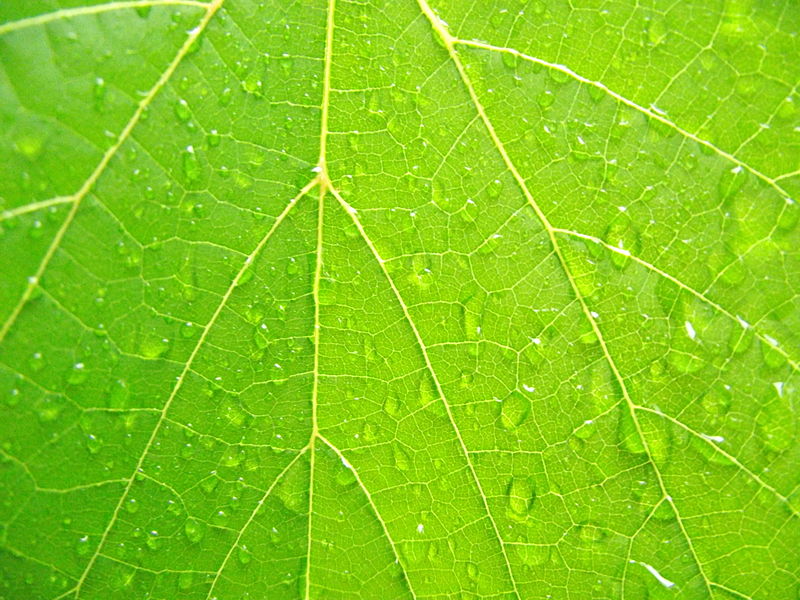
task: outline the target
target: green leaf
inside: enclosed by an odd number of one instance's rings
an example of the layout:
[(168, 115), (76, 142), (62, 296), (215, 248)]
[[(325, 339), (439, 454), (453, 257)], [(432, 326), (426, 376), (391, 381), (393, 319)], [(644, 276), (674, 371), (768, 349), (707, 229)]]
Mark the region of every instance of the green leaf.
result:
[(799, 99), (800, 13), (793, 2), (554, 2), (176, 0), (0, 2), (0, 506), (0, 599), (460, 598), (797, 599), (800, 574), (798, 371), (800, 363)]

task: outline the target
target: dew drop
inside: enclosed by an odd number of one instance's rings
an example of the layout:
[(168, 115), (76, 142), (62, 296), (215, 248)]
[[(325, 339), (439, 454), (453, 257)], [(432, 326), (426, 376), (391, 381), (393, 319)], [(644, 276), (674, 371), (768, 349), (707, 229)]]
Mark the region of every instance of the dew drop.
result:
[(206, 524), (193, 517), (190, 517), (183, 526), (183, 531), (186, 535), (186, 537), (192, 544), (196, 544), (202, 540), (206, 532)]
[(189, 572), (181, 572), (178, 577), (178, 588), (181, 590), (187, 590), (192, 587), (193, 583), (193, 573)]
[(487, 193), (490, 198), (495, 199), (499, 197), (502, 191), (503, 187), (503, 183), (500, 179), (496, 179), (489, 183), (487, 189)]
[(522, 393), (515, 391), (507, 398), (503, 400), (501, 404), (500, 423), (503, 428), (507, 430), (512, 430), (519, 426), (527, 419), (530, 408), (530, 402)]
[(29, 367), (32, 371), (36, 372), (40, 371), (45, 366), (45, 362), (41, 353), (36, 351), (31, 357), (28, 362)]
[(185, 176), (190, 183), (198, 180), (201, 174), (201, 170), (198, 158), (193, 146), (189, 144), (183, 152), (183, 167)]
[(740, 190), (744, 184), (746, 179), (746, 174), (742, 166), (735, 167), (724, 171), (720, 177), (718, 185), (718, 192), (721, 199), (726, 200), (730, 198)]
[(174, 112), (177, 118), (181, 123), (187, 123), (191, 116), (191, 112), (188, 104), (186, 100), (182, 99), (178, 99), (174, 106)]
[(71, 385), (78, 385), (86, 381), (87, 377), (87, 372), (84, 363), (78, 362), (73, 365), (72, 369), (68, 372), (67, 379), (67, 383)]
[(252, 560), (252, 554), (249, 550), (246, 545), (241, 545), (237, 550), (237, 556), (240, 564), (245, 565), (249, 564)]
[(151, 550), (154, 551), (158, 550), (161, 544), (161, 540), (159, 539), (159, 535), (157, 531), (153, 530), (148, 533), (145, 542), (146, 546)]
[(384, 400), (383, 408), (388, 415), (394, 418), (398, 418), (401, 413), (401, 405), (400, 401), (397, 396), (391, 395)]
[(578, 536), (582, 541), (590, 543), (599, 543), (607, 537), (607, 530), (601, 527), (595, 523), (590, 521), (582, 522), (578, 527)]
[(593, 420), (587, 420), (577, 428), (574, 433), (577, 438), (584, 440), (588, 439), (594, 435), (597, 429), (596, 422)]
[(154, 334), (146, 334), (142, 339), (139, 346), (139, 351), (144, 358), (152, 359), (160, 357), (166, 353), (170, 346), (170, 343), (168, 339), (159, 337)]
[(229, 105), (232, 100), (232, 90), (229, 86), (223, 89), (220, 95), (219, 100), (220, 105), (225, 106)]
[(207, 134), (206, 139), (207, 145), (212, 148), (219, 146), (220, 142), (220, 135), (216, 129), (213, 129)]
[(406, 450), (399, 446), (395, 445), (393, 448), (393, 457), (395, 466), (401, 471), (408, 471), (411, 466), (411, 459), (409, 455)]
[(528, 516), (534, 503), (535, 497), (535, 490), (534, 485), (531, 479), (518, 477), (520, 478), (513, 478), (509, 484), (507, 492), (508, 496), (508, 505), (511, 517), (523, 518)]
[(88, 553), (90, 549), (89, 538), (88, 536), (83, 536), (78, 539), (76, 546), (76, 551), (79, 556), (84, 556)]
[(96, 111), (101, 112), (104, 108), (107, 91), (107, 87), (106, 83), (102, 77), (96, 77), (93, 88), (93, 95), (94, 107)]

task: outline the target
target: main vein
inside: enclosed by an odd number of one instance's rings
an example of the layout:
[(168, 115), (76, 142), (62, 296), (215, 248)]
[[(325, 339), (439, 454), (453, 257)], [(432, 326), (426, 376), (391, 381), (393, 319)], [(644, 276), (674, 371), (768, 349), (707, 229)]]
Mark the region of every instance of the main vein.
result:
[(734, 164), (747, 170), (773, 188), (784, 198), (792, 197), (777, 181), (783, 177), (773, 178), (769, 176), (735, 156), (710, 142), (687, 130), (655, 110), (645, 107), (609, 88), (604, 84), (581, 75), (564, 65), (547, 61), (521, 52), (513, 48), (497, 46), (480, 41), (459, 39), (450, 36), (452, 44), (465, 46), (512, 55), (520, 58), (565, 74), (579, 82), (596, 88), (602, 91), (619, 102), (643, 114), (649, 118), (660, 122), (689, 139), (705, 147)]
[(315, 178), (306, 185), (287, 205), (274, 222), (268, 231), (247, 258), (222, 297), (215, 310), (201, 334), (173, 387), (171, 392), (160, 413), (152, 432), (141, 453), (133, 472), (129, 478), (110, 520), (103, 533), (95, 551), (86, 566), (76, 586), (75, 591), (79, 592), (88, 574), (102, 551), (103, 547), (135, 480), (135, 476), (141, 470), (145, 460), (166, 419), (166, 415), (183, 384), (210, 331), (213, 327), (232, 294), (247, 270), (280, 225), (298, 201), (319, 182)]
[(72, 204), (70, 210), (50, 244), (33, 276), (29, 277), (27, 285), (21, 297), (0, 329), (0, 343), (2, 342), (30, 298), (74, 219), (84, 199), (93, 187), (112, 159), (128, 138), (155, 97), (170, 79), (180, 63), (203, 32), (224, 1), (225, 0), (213, 0), (212, 4), (207, 4), (207, 9), (197, 27), (193, 28), (174, 58), (152, 87), (139, 103), (131, 118), (122, 130), (114, 144), (105, 152), (100, 162), (81, 187), (72, 197)]
[(326, 21), (325, 50), (323, 72), (323, 84), (321, 108), (319, 156), (316, 168), (320, 185), (319, 189), (317, 223), (317, 238), (316, 261), (312, 292), (314, 303), (314, 313), (313, 334), (314, 354), (312, 396), (312, 424), (309, 444), (310, 452), (306, 570), (305, 575), (305, 596), (307, 600), (311, 597), (311, 573), (313, 538), (312, 532), (313, 524), (313, 510), (316, 457), (315, 443), (319, 435), (318, 418), (317, 420), (320, 364), (320, 284), (323, 265), (323, 239), (325, 198), (329, 185), (326, 163), (326, 146), (328, 131), (328, 117), (330, 97), (335, 8), (335, 0), (329, 0)]
[(471, 459), (470, 454), (461, 434), (449, 403), (430, 359), (427, 348), (417, 327), (411, 316), (408, 308), (386, 267), (385, 261), (380, 255), (371, 239), (367, 234), (356, 215), (356, 211), (344, 200), (336, 189), (331, 186), (330, 190), (342, 207), (350, 216), (358, 231), (379, 265), (389, 285), (404, 314), (405, 319), (411, 329), (424, 360), (427, 370), (431, 376), (439, 397), (443, 404), (461, 450), (464, 455), (469, 471), (478, 491), (489, 521), (497, 538), (514, 593), (517, 598), (521, 599), (502, 535), (489, 507), (487, 497), (483, 489)]
[(553, 227), (535, 200), (496, 132), (468, 76), (455, 48), (456, 40), (446, 29), (444, 25), (425, 0), (418, 0), (419, 5), (444, 44), (469, 94), (471, 99), (504, 163), (516, 181), (528, 202), (547, 232), (551, 245), (577, 300), (599, 343), (604, 357), (621, 389), (624, 400), (650, 464), (654, 472), (663, 496), (670, 504), (697, 568), (703, 579), (709, 598), (713, 597), (710, 587), (710, 581), (704, 571), (691, 539), (686, 530), (681, 516), (673, 499), (667, 491), (661, 472), (654, 459), (636, 413), (636, 407), (632, 400), (626, 384), (610, 352), (596, 319), (579, 289), (569, 266), (562, 252)]

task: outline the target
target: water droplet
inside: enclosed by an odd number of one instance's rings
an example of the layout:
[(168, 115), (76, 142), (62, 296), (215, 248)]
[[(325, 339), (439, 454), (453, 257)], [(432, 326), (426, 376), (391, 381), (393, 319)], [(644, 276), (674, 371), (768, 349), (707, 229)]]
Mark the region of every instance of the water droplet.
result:
[(507, 398), (502, 401), (501, 406), (500, 422), (502, 427), (507, 430), (513, 430), (521, 424), (527, 419), (530, 408), (530, 402), (522, 393), (515, 391)]
[(619, 434), (620, 441), (624, 449), (634, 454), (644, 454), (646, 451), (627, 404), (620, 404)]
[(384, 409), (388, 415), (394, 418), (398, 418), (401, 413), (401, 404), (399, 398), (393, 395), (389, 395), (385, 400), (383, 406)]
[(94, 107), (96, 111), (101, 112), (104, 108), (105, 100), (107, 92), (107, 88), (106, 83), (102, 77), (96, 77), (93, 88), (93, 95)]
[(199, 329), (191, 322), (186, 322), (181, 326), (180, 331), (181, 337), (185, 339), (190, 339), (195, 337)]
[(252, 553), (248, 549), (246, 545), (241, 545), (237, 550), (237, 556), (239, 561), (241, 565), (246, 565), (250, 563), (252, 559)]
[(336, 476), (336, 483), (344, 487), (348, 487), (352, 485), (357, 481), (353, 470), (347, 465), (343, 464), (337, 471)]
[(587, 420), (577, 428), (574, 433), (577, 438), (585, 440), (593, 436), (597, 429), (596, 422), (593, 420)]
[(728, 412), (730, 405), (730, 392), (723, 389), (713, 389), (705, 394), (701, 401), (701, 405), (709, 415), (722, 416)]
[(667, 28), (664, 20), (657, 16), (656, 18), (652, 18), (647, 27), (647, 38), (650, 45), (654, 47), (659, 45), (667, 38)]
[(332, 305), (336, 303), (336, 296), (333, 279), (321, 277), (319, 284), (318, 297), (320, 305)]
[(139, 510), (139, 506), (135, 498), (131, 498), (126, 500), (124, 506), (126, 511), (130, 514), (134, 514)]
[(93, 434), (88, 434), (86, 437), (86, 442), (87, 448), (91, 454), (95, 454), (99, 453), (103, 446), (103, 442), (100, 438)]
[(499, 197), (502, 191), (503, 187), (503, 182), (498, 179), (494, 179), (487, 187), (487, 193), (490, 198), (495, 199)]
[(481, 330), (484, 299), (482, 295), (477, 294), (466, 300), (462, 305), (462, 310), (464, 333), (467, 340), (472, 341), (477, 341), (480, 337)]
[(217, 147), (220, 143), (220, 135), (216, 129), (213, 129), (207, 134), (206, 139), (207, 145), (211, 148)]
[(621, 269), (629, 262), (628, 257), (631, 254), (638, 254), (641, 249), (640, 238), (629, 217), (625, 216), (620, 216), (613, 221), (606, 230), (604, 237), (606, 243), (619, 250), (611, 251), (610, 257), (612, 262), (616, 267)]
[(165, 338), (161, 338), (154, 334), (150, 333), (143, 336), (139, 346), (139, 350), (142, 356), (149, 359), (152, 359), (160, 357), (166, 353), (170, 346), (169, 340)]
[(426, 406), (437, 399), (437, 395), (432, 380), (424, 375), (420, 382), (419, 389), (419, 404), (422, 406)]
[(607, 530), (595, 523), (590, 521), (585, 521), (578, 526), (578, 534), (580, 539), (585, 542), (592, 543), (596, 543), (600, 542), (606, 538), (608, 534)]
[(37, 160), (43, 149), (45, 140), (43, 136), (33, 132), (29, 131), (21, 134), (14, 139), (14, 147), (18, 154), (30, 161)]
[(722, 200), (726, 200), (730, 198), (740, 190), (744, 184), (746, 179), (746, 173), (741, 165), (730, 169), (726, 169), (720, 177), (718, 185), (718, 192)]
[(793, 388), (787, 388), (785, 384), (779, 388), (770, 386), (765, 392), (766, 397), (760, 404), (760, 409), (756, 419), (762, 442), (768, 450), (780, 453), (791, 447), (795, 439), (795, 423), (793, 419), (786, 417), (792, 413)]
[(508, 504), (511, 517), (518, 518), (524, 518), (528, 516), (534, 503), (535, 497), (535, 489), (532, 479), (519, 477), (512, 479), (508, 486)]
[(149, 549), (154, 551), (158, 550), (161, 544), (161, 540), (159, 539), (159, 535), (157, 531), (153, 530), (148, 533), (145, 543)]
[(178, 99), (174, 106), (174, 112), (177, 118), (181, 123), (185, 123), (189, 120), (191, 116), (191, 112), (188, 104), (186, 100), (182, 99)]
[(202, 540), (206, 533), (206, 524), (193, 517), (190, 517), (183, 526), (183, 531), (186, 535), (186, 537), (192, 544), (196, 544)]
[(537, 101), (539, 105), (543, 108), (550, 107), (554, 103), (555, 99), (555, 95), (551, 90), (546, 90), (537, 95)]
[(198, 158), (193, 146), (189, 144), (183, 153), (183, 167), (185, 176), (190, 183), (198, 180), (201, 174), (201, 169)]
[(76, 545), (76, 551), (79, 556), (83, 556), (87, 555), (90, 550), (89, 537), (85, 535), (79, 538)]
[(193, 583), (193, 573), (189, 572), (181, 572), (178, 577), (178, 588), (181, 590), (187, 590), (192, 587)]
[(395, 466), (401, 471), (408, 471), (411, 466), (411, 459), (407, 451), (398, 445), (393, 446), (393, 457)]
[(793, 231), (796, 227), (799, 220), (800, 222), (800, 204), (792, 200), (787, 199), (781, 213), (778, 218), (777, 224), (778, 228), (784, 231)]
[(550, 559), (551, 553), (551, 546), (547, 545), (540, 546), (526, 545), (518, 545), (513, 546), (522, 563), (529, 567), (534, 567), (543, 565)]
[(242, 87), (246, 93), (261, 97), (262, 95), (263, 83), (257, 72), (253, 71), (242, 81)]
[(776, 369), (784, 365), (785, 361), (785, 357), (779, 352), (773, 344), (762, 341), (760, 344), (762, 356), (765, 364), (772, 369)]
[(225, 106), (229, 105), (232, 100), (232, 89), (229, 87), (227, 87), (222, 90), (219, 100), (220, 105)]
[(36, 351), (31, 357), (28, 362), (29, 367), (32, 371), (37, 372), (41, 370), (45, 366), (45, 362), (41, 353)]
[(130, 390), (127, 384), (124, 380), (117, 380), (112, 382), (107, 392), (108, 402), (108, 406), (111, 408), (123, 408), (127, 407), (130, 394)]
[(78, 362), (73, 365), (67, 376), (67, 383), (71, 385), (78, 385), (84, 382), (87, 378), (87, 372), (84, 363)]
[(431, 198), (434, 204), (444, 211), (451, 214), (460, 209), (463, 203), (458, 192), (445, 187), (441, 182), (435, 181), (431, 188)]

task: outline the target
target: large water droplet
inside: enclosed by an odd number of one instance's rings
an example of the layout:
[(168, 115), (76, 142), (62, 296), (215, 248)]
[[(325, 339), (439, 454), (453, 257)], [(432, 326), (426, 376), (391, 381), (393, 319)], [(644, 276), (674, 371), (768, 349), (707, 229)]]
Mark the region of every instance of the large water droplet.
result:
[(201, 174), (201, 168), (193, 145), (188, 145), (183, 153), (183, 167), (185, 176), (190, 183), (198, 180)]
[(535, 488), (532, 480), (528, 478), (517, 477), (512, 479), (508, 487), (508, 504), (511, 517), (522, 518), (527, 517), (534, 503), (535, 497)]
[(529, 415), (530, 407), (530, 402), (522, 393), (515, 391), (508, 397), (502, 401), (501, 406), (500, 423), (503, 428), (507, 430), (513, 430), (525, 421)]

